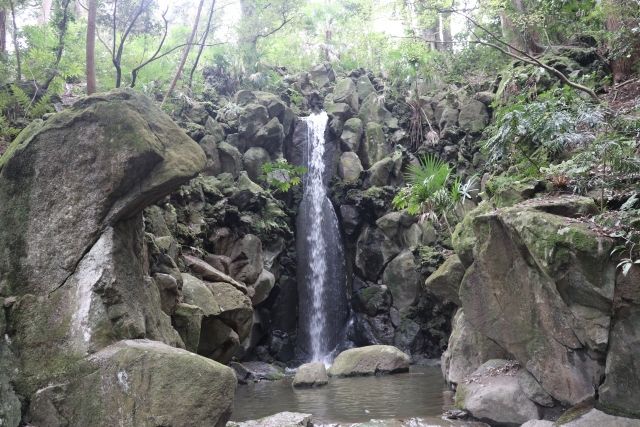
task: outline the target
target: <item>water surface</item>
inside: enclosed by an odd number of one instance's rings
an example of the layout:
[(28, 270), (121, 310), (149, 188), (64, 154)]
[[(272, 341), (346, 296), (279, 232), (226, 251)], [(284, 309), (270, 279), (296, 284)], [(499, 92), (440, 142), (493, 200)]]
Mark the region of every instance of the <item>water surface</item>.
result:
[(450, 393), (446, 387), (439, 367), (426, 367), (420, 366), (411, 368), (409, 373), (382, 376), (347, 378), (331, 378), (327, 386), (311, 389), (294, 389), (291, 385), (291, 378), (273, 382), (263, 382), (246, 385), (239, 385), (236, 394), (235, 405), (231, 420), (238, 421), (256, 419), (284, 411), (311, 413), (315, 422), (326, 423), (346, 423), (363, 422), (372, 419), (396, 419), (418, 417), (439, 418), (443, 411), (451, 407)]

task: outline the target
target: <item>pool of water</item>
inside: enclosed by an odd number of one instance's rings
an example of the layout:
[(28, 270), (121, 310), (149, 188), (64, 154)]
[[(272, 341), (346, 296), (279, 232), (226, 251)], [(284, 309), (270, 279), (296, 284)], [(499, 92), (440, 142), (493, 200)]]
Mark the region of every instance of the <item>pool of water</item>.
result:
[(306, 389), (294, 389), (291, 384), (292, 378), (271, 382), (267, 381), (238, 386), (231, 420), (242, 421), (260, 418), (284, 411), (311, 413), (315, 422), (326, 423), (350, 423), (363, 422), (373, 419), (399, 419), (416, 417), (439, 418), (443, 411), (452, 407), (451, 395), (445, 384), (439, 367), (415, 366), (407, 373), (393, 375), (349, 378), (331, 378), (329, 384), (320, 388)]

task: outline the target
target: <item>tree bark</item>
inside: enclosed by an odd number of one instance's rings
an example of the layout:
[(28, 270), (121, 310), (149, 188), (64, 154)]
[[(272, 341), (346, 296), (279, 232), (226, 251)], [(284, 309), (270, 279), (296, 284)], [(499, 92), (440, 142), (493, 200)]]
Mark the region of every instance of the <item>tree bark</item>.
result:
[(212, 0), (211, 6), (208, 17), (207, 25), (195, 60), (190, 72), (188, 86), (190, 88), (192, 87), (193, 79), (195, 72), (200, 60), (202, 54), (206, 45), (207, 39), (209, 35), (211, 27), (212, 19), (214, 12), (215, 8), (216, 0)]
[(166, 94), (162, 102), (162, 106), (167, 101), (174, 89), (181, 75), (197, 32), (197, 30), (204, 2), (204, 0), (200, 0), (194, 24), (193, 29), (188, 40), (188, 44), (185, 46), (182, 57), (179, 64), (174, 77)]
[(86, 69), (87, 91), (89, 95), (96, 92), (96, 81), (95, 58), (96, 25), (97, 5), (97, 0), (88, 0), (88, 17), (87, 30), (86, 53)]
[(56, 59), (50, 75), (43, 85), (42, 89), (46, 91), (53, 80), (57, 76), (59, 72), (58, 68), (65, 48), (65, 39), (68, 27), (69, 15), (70, 14), (69, 7), (72, 0), (60, 0), (61, 2), (62, 13), (60, 20), (57, 24), (59, 34), (58, 35), (58, 44), (56, 50)]
[(4, 8), (0, 8), (0, 55), (5, 54), (6, 52), (6, 20), (7, 14), (6, 16), (6, 11)]
[(13, 0), (9, 0), (9, 3), (12, 16), (13, 34), (13, 42), (15, 51), (16, 59), (16, 70), (17, 74), (16, 78), (17, 82), (22, 80), (21, 56), (19, 47), (18, 42), (18, 29), (16, 21), (16, 17), (15, 8)]
[(41, 13), (38, 20), (40, 25), (44, 25), (48, 23), (50, 19), (51, 16), (52, 0), (43, 0), (42, 3), (41, 9)]

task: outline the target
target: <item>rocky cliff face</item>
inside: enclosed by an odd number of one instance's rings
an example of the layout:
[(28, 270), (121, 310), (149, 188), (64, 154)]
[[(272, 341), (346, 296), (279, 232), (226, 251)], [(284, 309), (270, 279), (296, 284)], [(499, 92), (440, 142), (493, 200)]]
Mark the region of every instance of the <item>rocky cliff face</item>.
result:
[[(476, 209), (456, 230), (454, 244), (466, 271), (462, 277), (456, 270), (442, 268), (426, 285), (447, 287), (448, 291), (459, 296), (459, 308), (447, 351), (443, 356), (443, 372), (449, 382), (457, 384), (457, 403), (477, 417), (499, 423), (518, 425), (530, 418), (556, 417), (564, 408), (588, 402), (617, 415), (638, 416), (637, 405), (632, 402), (640, 384), (640, 372), (633, 367), (632, 356), (636, 349), (635, 317), (639, 308), (628, 283), (637, 279), (637, 270), (626, 277), (617, 271), (610, 255), (615, 242), (599, 227), (584, 217), (597, 211), (592, 199), (572, 196), (534, 198), (509, 207), (495, 209), (485, 204)], [(516, 408), (530, 407), (529, 414), (517, 413)], [(517, 402), (523, 395), (528, 397), (528, 402)], [(512, 387), (521, 391), (506, 392)]]
[[(145, 212), (147, 236), (152, 242), (151, 271), (163, 278), (187, 271), (210, 289), (222, 273), (247, 286), (248, 308), (252, 309), (252, 325), (231, 320), (236, 314), (223, 315), (201, 306), (193, 299), (166, 308), (192, 350), (224, 362), (235, 358), (296, 363), (297, 301), (295, 234), (293, 226), (300, 196), (300, 188), (275, 196), (267, 190), (261, 169), (264, 164), (284, 157), (291, 163), (301, 165), (307, 135), (304, 124), (295, 114), (307, 114), (310, 109), (325, 108), (330, 117), (326, 138), (327, 176), (331, 186), (331, 197), (339, 217), (346, 252), (351, 318), (349, 338), (354, 345), (391, 344), (417, 356), (438, 357), (446, 345), (454, 304), (422, 289), (423, 280), (443, 262), (448, 240), (427, 223), (419, 222), (417, 217), (393, 211), (391, 200), (404, 181), (404, 167), (418, 160), (403, 147), (409, 142), (409, 123), (403, 100), (382, 98), (385, 82), (360, 70), (338, 78), (330, 67), (322, 66), (286, 79), (281, 97), (265, 92), (243, 90), (230, 99), (208, 99), (186, 106), (179, 116), (183, 127), (208, 155), (204, 175)], [(419, 153), (434, 152), (458, 163), (462, 172), (481, 171), (480, 158), (473, 144), (490, 116), (486, 105), (461, 92), (440, 87), (435, 97), (422, 96), (421, 102), (442, 138), (439, 144), (422, 143)], [(295, 105), (290, 93), (302, 95)]]
[(57, 426), (68, 425), (181, 425), (224, 424), (229, 417), (236, 379), (229, 368), (179, 349), (186, 346), (163, 309), (162, 278), (150, 278), (142, 213), (144, 208), (173, 191), (197, 174), (205, 165), (205, 154), (192, 140), (149, 100), (131, 91), (118, 91), (81, 100), (68, 110), (32, 124), (14, 142), (0, 160), (0, 239), (4, 245), (0, 258), (0, 297), (3, 303), (0, 382), (2, 391), (0, 418), (4, 425), (18, 425), (21, 419), (37, 425)]

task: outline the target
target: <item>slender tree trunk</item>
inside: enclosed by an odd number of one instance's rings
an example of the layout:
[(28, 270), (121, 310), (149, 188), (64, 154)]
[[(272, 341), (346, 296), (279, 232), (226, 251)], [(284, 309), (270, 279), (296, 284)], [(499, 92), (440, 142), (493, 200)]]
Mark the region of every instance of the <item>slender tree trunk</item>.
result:
[(443, 50), (444, 51), (452, 49), (452, 43), (451, 18), (451, 13), (449, 12), (439, 14), (439, 40), (442, 42), (437, 46), (439, 50)]
[(192, 87), (193, 79), (195, 72), (200, 60), (202, 54), (206, 45), (207, 39), (209, 35), (216, 2), (216, 0), (212, 0), (211, 6), (208, 17), (207, 25), (195, 60), (190, 72), (188, 86), (190, 88)]
[(96, 81), (95, 58), (96, 25), (97, 5), (97, 0), (88, 0), (88, 17), (87, 30), (86, 53), (86, 69), (87, 91), (89, 95), (96, 92)]
[(58, 68), (65, 48), (65, 39), (68, 27), (69, 15), (69, 7), (72, 0), (61, 0), (61, 13), (60, 20), (57, 24), (59, 34), (58, 35), (58, 45), (56, 49), (56, 57), (52, 72), (43, 85), (42, 89), (46, 91), (53, 80), (57, 76), (59, 72)]
[(50, 19), (51, 15), (52, 4), (52, 0), (43, 0), (42, 3), (41, 9), (41, 13), (38, 20), (40, 25), (44, 25), (48, 23)]
[(21, 56), (20, 51), (18, 43), (18, 30), (16, 22), (15, 6), (13, 0), (9, 0), (10, 10), (11, 8), (13, 31), (13, 42), (15, 51), (16, 59), (16, 68), (17, 76), (16, 81), (22, 81)]
[(174, 89), (181, 75), (197, 32), (197, 30), (204, 2), (204, 0), (200, 0), (194, 24), (193, 29), (188, 40), (188, 42), (184, 49), (183, 54), (177, 69), (175, 75), (165, 96), (162, 102), (163, 105), (170, 96)]
[(0, 56), (6, 53), (6, 17), (7, 17), (5, 9), (0, 7)]

